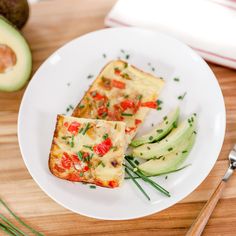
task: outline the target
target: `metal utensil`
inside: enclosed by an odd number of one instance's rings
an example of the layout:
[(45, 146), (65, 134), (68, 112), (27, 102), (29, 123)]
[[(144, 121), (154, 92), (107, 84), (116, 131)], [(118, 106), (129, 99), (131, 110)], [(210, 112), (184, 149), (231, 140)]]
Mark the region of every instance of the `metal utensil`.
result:
[(226, 183), (233, 173), (236, 168), (236, 145), (234, 145), (234, 146), (230, 153), (229, 154), (229, 159), (230, 163), (229, 167), (221, 181), (212, 195), (203, 208), (187, 233), (186, 236), (200, 236), (202, 233), (217, 203), (221, 196)]

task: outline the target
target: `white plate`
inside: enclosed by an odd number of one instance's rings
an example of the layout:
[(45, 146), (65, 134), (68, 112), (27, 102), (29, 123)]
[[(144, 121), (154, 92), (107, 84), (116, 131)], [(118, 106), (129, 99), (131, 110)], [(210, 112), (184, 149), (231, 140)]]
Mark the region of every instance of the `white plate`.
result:
[[(225, 106), (220, 88), (214, 75), (206, 63), (188, 47), (180, 42), (161, 33), (135, 28), (113, 28), (90, 33), (72, 41), (57, 51), (47, 59), (35, 74), (24, 95), (20, 109), (18, 123), (18, 135), (21, 152), (26, 165), (31, 175), (41, 188), (54, 200), (65, 207), (77, 213), (95, 218), (115, 220), (137, 218), (155, 213), (173, 205), (188, 195), (206, 178), (216, 161), (222, 145), (225, 131)], [(129, 62), (137, 67), (163, 77), (167, 81), (160, 99), (163, 100), (162, 111), (152, 111), (145, 123), (142, 131), (152, 128), (150, 123), (157, 123), (163, 115), (178, 104), (180, 105), (182, 118), (193, 112), (198, 113), (198, 131), (196, 143), (186, 162), (193, 165), (177, 173), (169, 174), (167, 180), (164, 175), (155, 180), (171, 192), (171, 198), (166, 197), (154, 190), (146, 184), (142, 184), (151, 197), (151, 202), (147, 201), (131, 181), (127, 180), (122, 187), (115, 189), (100, 188), (91, 189), (86, 185), (61, 180), (52, 175), (48, 168), (48, 157), (54, 129), (56, 116), (59, 113), (65, 113), (66, 108), (69, 104), (76, 105), (94, 79), (86, 78), (90, 74), (96, 76), (107, 62), (118, 57), (124, 58), (125, 54), (119, 50), (123, 49), (130, 55)], [(176, 99), (186, 91), (187, 93), (183, 101)], [(180, 78), (179, 82), (173, 81), (174, 76)], [(154, 73), (152, 67), (156, 68)]]

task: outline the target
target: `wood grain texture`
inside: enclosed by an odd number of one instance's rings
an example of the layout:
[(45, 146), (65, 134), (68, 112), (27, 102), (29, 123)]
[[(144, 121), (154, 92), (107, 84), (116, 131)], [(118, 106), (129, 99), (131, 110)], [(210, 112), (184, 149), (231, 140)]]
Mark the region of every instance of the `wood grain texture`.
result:
[(225, 181), (220, 181), (220, 182), (216, 189), (212, 195), (204, 206), (194, 222), (193, 223), (185, 236), (201, 236), (202, 233), (208, 221), (220, 198), (225, 187), (226, 183)]
[[(219, 66), (211, 64), (210, 65), (218, 80), (224, 96), (227, 112), (227, 124), (226, 135), (223, 147), (217, 162), (207, 178), (194, 192), (177, 204), (159, 213), (136, 220), (120, 221), (110, 221), (96, 220), (75, 214), (63, 208), (52, 200), (38, 187), (29, 174), (23, 162), (20, 152), (17, 139), (17, 118), (20, 103), (24, 90), (12, 93), (0, 93), (0, 196), (24, 219), (32, 226), (48, 235), (120, 235), (124, 236), (143, 235), (180, 236), (185, 234), (205, 203), (216, 187), (228, 166), (227, 156), (236, 139), (236, 71)], [(52, 0), (38, 3), (32, 6), (30, 19), (23, 32), (30, 44), (33, 54), (34, 73), (39, 66), (51, 53), (64, 44), (74, 38), (84, 34), (104, 27), (103, 19), (116, 0)], [(221, 200), (219, 202), (204, 231), (203, 236), (215, 236), (219, 235), (232, 236), (236, 234), (236, 175), (234, 175), (227, 184)]]

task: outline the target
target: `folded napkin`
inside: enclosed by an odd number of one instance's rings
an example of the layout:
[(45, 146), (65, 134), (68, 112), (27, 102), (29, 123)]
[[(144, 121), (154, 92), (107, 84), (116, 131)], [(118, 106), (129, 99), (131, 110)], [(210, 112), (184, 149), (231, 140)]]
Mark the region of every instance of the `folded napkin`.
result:
[(123, 26), (135, 26), (147, 28), (160, 31), (170, 35), (184, 42), (194, 49), (200, 55), (207, 60), (222, 65), (236, 69), (236, 0), (119, 0), (107, 16), (105, 20), (105, 24), (110, 27)]

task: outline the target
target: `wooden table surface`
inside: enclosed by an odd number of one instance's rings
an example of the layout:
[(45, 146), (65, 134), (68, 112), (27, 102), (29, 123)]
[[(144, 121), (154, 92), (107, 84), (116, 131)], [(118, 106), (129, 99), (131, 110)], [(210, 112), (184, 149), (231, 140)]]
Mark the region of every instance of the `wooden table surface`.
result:
[[(218, 160), (210, 174), (202, 184), (191, 194), (179, 203), (163, 211), (150, 216), (134, 220), (120, 221), (108, 221), (92, 219), (70, 212), (56, 203), (43, 192), (32, 179), (23, 162), (19, 148), (17, 137), (17, 119), (19, 107), (24, 91), (9, 93), (0, 93), (0, 195), (9, 205), (17, 213), (32, 226), (46, 235), (148, 235), (184, 235), (187, 230), (217, 185), (224, 173), (228, 165), (227, 154), (236, 141), (236, 71), (215, 65), (209, 64), (218, 79), (224, 96), (227, 112), (227, 126), (224, 144)], [(31, 46), (33, 57), (33, 68), (34, 72), (47, 57), (58, 48), (72, 39), (84, 34), (104, 27), (104, 18), (116, 0), (49, 0), (32, 5), (30, 19), (23, 32)], [(234, 175), (227, 185), (226, 189), (209, 222), (203, 234), (208, 236), (225, 235), (236, 235), (236, 175)]]

